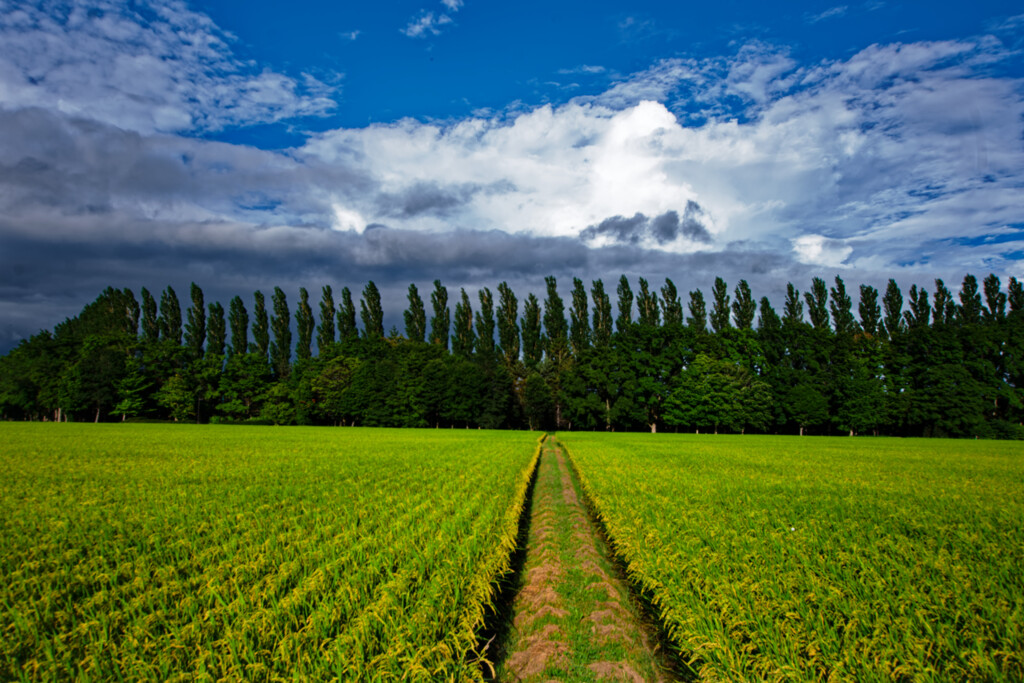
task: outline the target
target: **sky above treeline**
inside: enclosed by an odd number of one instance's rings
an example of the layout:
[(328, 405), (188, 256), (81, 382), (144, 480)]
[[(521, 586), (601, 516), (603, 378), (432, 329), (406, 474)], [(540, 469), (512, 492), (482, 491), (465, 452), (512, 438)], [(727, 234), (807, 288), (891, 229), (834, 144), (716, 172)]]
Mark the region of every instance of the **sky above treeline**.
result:
[(567, 297), (572, 279), (646, 278), (657, 287), (670, 276), (681, 290), (710, 289), (716, 275), (780, 302), (788, 280), (804, 291), (814, 276), (882, 286), (888, 279), (928, 286), (939, 276), (955, 291), (965, 274), (1024, 277), (1024, 15), (1018, 2), (762, 2), (729, 0), (712, 3), (440, 0), (276, 3), (247, 0), (0, 2), (0, 351), (78, 311), (106, 286), (176, 290), (184, 300), (191, 280), (203, 287), (208, 302), (281, 286), (293, 302), (304, 285), (315, 300), (325, 283), (359, 292), (370, 278), (383, 290), (387, 326), (399, 325), (409, 282), (426, 291), (438, 277), (456, 294), (508, 281), (522, 298), (554, 274)]

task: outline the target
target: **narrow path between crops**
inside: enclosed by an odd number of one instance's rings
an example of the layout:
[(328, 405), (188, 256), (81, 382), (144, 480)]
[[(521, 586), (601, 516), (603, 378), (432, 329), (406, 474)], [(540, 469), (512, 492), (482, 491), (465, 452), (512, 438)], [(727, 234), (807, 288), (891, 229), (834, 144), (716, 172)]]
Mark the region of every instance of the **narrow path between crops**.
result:
[(666, 663), (657, 655), (657, 641), (637, 613), (627, 587), (619, 578), (603, 540), (589, 517), (571, 467), (553, 439), (547, 439), (540, 459), (532, 498), (526, 554), (505, 649), (506, 656), (498, 671), (498, 680), (507, 682), (550, 681), (672, 681)]

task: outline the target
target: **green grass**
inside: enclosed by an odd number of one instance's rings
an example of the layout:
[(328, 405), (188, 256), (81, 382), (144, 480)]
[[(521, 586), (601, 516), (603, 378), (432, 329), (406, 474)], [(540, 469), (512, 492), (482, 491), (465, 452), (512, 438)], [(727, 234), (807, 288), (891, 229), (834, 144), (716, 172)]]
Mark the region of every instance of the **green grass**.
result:
[(529, 476), (537, 453), (536, 435), (508, 432), (46, 424), (0, 423), (0, 680), (211, 680), (225, 677), (258, 680), (310, 680), (476, 679), (475, 639), (495, 577), (506, 569)]
[(650, 593), (677, 647), (700, 679), (822, 680), (1013, 681), (1024, 677), (1024, 447), (1004, 442), (875, 439), (599, 434), (560, 434), (628, 572)]

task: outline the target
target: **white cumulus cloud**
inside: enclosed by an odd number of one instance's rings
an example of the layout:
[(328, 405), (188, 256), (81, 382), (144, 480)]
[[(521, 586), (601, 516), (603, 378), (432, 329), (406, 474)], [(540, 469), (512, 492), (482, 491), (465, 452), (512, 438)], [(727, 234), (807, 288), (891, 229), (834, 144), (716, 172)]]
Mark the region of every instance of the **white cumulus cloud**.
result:
[[(496, 229), (542, 236), (572, 236), (607, 219), (653, 218), (675, 210), (681, 217), (690, 201), (701, 208), (700, 220), (711, 241), (680, 239), (654, 243), (647, 232), (640, 245), (670, 251), (714, 251), (739, 242), (796, 254), (803, 262), (875, 269), (915, 263), (938, 268), (964, 267), (966, 254), (952, 245), (971, 236), (993, 233), (1024, 219), (1015, 200), (1024, 181), (1024, 150), (1021, 143), (1023, 104), (1016, 80), (992, 76), (982, 66), (1001, 58), (999, 47), (986, 40), (872, 46), (844, 61), (799, 66), (785, 51), (752, 44), (730, 58), (702, 61), (669, 60), (612, 87), (606, 95), (528, 110), (510, 117), (470, 118), (446, 124), (413, 121), (328, 132), (314, 138), (298, 153), (327, 162), (352, 157), (395, 198), (428, 181), (439, 189), (477, 184), (482, 189), (445, 204), (446, 210), (387, 214), (369, 205), (359, 208), (368, 219), (415, 230)], [(699, 104), (701, 124), (688, 124), (675, 110), (681, 100)], [(1006, 245), (973, 245), (979, 258), (991, 263)], [(590, 246), (604, 244), (620, 232), (596, 234)], [(743, 122), (736, 115), (735, 98), (744, 103)]]
[(831, 240), (821, 235), (807, 234), (792, 240), (793, 249), (799, 261), (805, 264), (834, 267), (841, 267), (846, 259), (852, 253), (852, 248), (838, 240)]

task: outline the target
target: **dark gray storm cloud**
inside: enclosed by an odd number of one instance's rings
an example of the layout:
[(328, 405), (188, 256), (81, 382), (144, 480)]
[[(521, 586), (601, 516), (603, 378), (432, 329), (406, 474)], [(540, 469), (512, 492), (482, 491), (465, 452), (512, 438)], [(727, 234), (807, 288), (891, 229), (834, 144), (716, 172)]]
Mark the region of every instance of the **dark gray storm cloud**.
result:
[(5, 235), (0, 261), (0, 352), (7, 352), (17, 341), (79, 312), (107, 286), (131, 288), (137, 296), (142, 286), (157, 292), (170, 284), (182, 295), (193, 280), (204, 289), (207, 301), (226, 301), (238, 294), (249, 304), (256, 289), (268, 292), (280, 285), (294, 303), (302, 286), (316, 299), (322, 286), (349, 287), (357, 298), (368, 280), (375, 280), (383, 293), (387, 324), (400, 327), (408, 283), (429, 289), (434, 279), (439, 279), (454, 292), (464, 286), (476, 302), (476, 290), (507, 281), (522, 299), (529, 293), (543, 294), (545, 275), (555, 275), (566, 298), (573, 278), (614, 282), (623, 274), (659, 283), (670, 276), (681, 289), (708, 289), (716, 276), (741, 270), (754, 287), (761, 283), (774, 296), (781, 295), (786, 279), (807, 274), (809, 268), (795, 263), (788, 254), (769, 253), (742, 245), (728, 246), (722, 252), (680, 255), (628, 245), (588, 248), (576, 239), (487, 231), (428, 232), (393, 229), (379, 224), (361, 233), (296, 227), (263, 228), (228, 222), (192, 223), (142, 221), (110, 211), (103, 216), (80, 217), (90, 223), (90, 230), (67, 231), (59, 220), (33, 231), (15, 230), (8, 219), (0, 218), (0, 234)]
[(401, 192), (395, 193), (384, 193), (379, 196), (377, 202), (381, 215), (406, 218), (424, 215), (446, 217), (469, 202), (483, 187), (477, 184), (465, 184), (444, 187), (435, 182), (418, 182)]
[(176, 136), (144, 135), (113, 126), (37, 108), (0, 110), (0, 206), (8, 218), (22, 217), (25, 224), (33, 222), (39, 213), (56, 210), (63, 215), (100, 213), (115, 210), (134, 213), (142, 220), (158, 215), (188, 219), (215, 219), (220, 216), (244, 217), (251, 212), (265, 223), (310, 223), (328, 227), (333, 211), (324, 187), (338, 197), (365, 196), (374, 193), (377, 185), (366, 172), (343, 164), (328, 164), (276, 152)]
[(650, 219), (642, 213), (636, 213), (633, 217), (615, 216), (605, 219), (596, 225), (590, 226), (581, 231), (580, 236), (583, 241), (590, 242), (599, 237), (609, 237), (612, 241), (624, 244), (638, 244), (649, 232)]
[(586, 228), (580, 232), (580, 238), (585, 242), (593, 242), (601, 237), (607, 238), (611, 243), (637, 245), (651, 237), (659, 245), (671, 243), (680, 237), (684, 237), (694, 242), (709, 243), (713, 240), (705, 225), (706, 215), (704, 209), (693, 200), (688, 200), (682, 216), (674, 209), (654, 217), (649, 217), (639, 212), (628, 218), (621, 216), (614, 216)]

